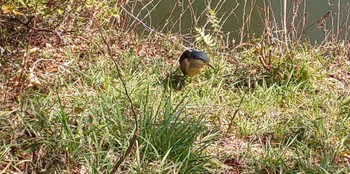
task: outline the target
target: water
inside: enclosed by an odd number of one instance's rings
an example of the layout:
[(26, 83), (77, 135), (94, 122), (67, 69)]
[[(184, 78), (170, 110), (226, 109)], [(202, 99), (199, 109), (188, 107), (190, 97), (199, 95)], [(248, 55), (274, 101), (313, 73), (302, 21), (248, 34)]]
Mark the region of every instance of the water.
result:
[[(139, 19), (141, 16), (146, 23), (159, 31), (166, 32), (170, 31), (175, 32), (189, 33), (194, 31), (195, 26), (201, 27), (206, 26), (206, 29), (211, 29), (210, 24), (206, 25), (207, 21), (206, 13), (202, 13), (207, 7), (209, 1), (199, 0), (195, 0), (190, 7), (188, 2), (193, 0), (155, 0), (148, 3), (139, 4), (133, 14), (140, 12)], [(338, 29), (340, 34), (337, 40), (349, 40), (349, 30), (350, 21), (349, 16), (350, 0), (309, 0), (301, 2), (297, 16), (295, 22), (295, 26), (299, 36), (306, 27), (305, 37), (312, 42), (322, 42), (325, 38), (324, 29), (334, 32), (329, 34), (336, 34)], [(240, 32), (244, 22), (243, 17), (245, 11), (245, 20), (249, 14), (251, 20), (246, 23), (243, 38), (245, 39), (254, 35), (260, 37), (264, 29), (263, 19), (264, 11), (263, 9), (264, 5), (263, 0), (211, 0), (210, 6), (213, 10), (217, 5), (216, 12), (218, 17), (221, 18), (221, 22), (226, 20), (222, 26), (222, 31), (229, 33), (231, 38), (239, 41), (242, 36)], [(280, 30), (281, 28), (283, 0), (270, 0), (271, 11), (270, 12), (271, 21), (276, 21)], [(293, 15), (292, 11), (293, 7), (290, 2), (292, 1), (288, 0), (287, 11), (289, 16), (287, 24), (288, 29)], [(326, 18), (324, 28), (320, 27), (317, 22), (330, 11), (328, 18)], [(304, 27), (301, 27), (303, 17), (304, 6), (307, 13), (308, 13), (306, 22)], [(255, 3), (253, 10), (250, 12), (252, 2)], [(340, 23), (338, 28), (338, 13)], [(279, 30), (273, 27), (273, 31)], [(277, 36), (278, 32), (273, 33)], [(338, 3), (340, 1), (340, 7)]]

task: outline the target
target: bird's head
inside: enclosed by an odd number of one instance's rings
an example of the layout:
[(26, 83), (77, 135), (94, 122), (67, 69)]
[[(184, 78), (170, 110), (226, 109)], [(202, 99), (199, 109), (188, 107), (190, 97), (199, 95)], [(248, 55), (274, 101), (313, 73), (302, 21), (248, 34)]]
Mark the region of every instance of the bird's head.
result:
[(215, 70), (215, 68), (210, 64), (210, 60), (208, 56), (204, 52), (196, 50), (193, 50), (192, 48), (191, 52), (191, 56), (193, 59), (197, 59), (201, 60), (208, 66)]
[(191, 77), (199, 73), (203, 69), (205, 65), (210, 67), (214, 69), (215, 71), (215, 68), (210, 64), (210, 60), (208, 56), (204, 52), (192, 49), (190, 50), (186, 50), (181, 56), (179, 60), (180, 64), (180, 67), (183, 73)]

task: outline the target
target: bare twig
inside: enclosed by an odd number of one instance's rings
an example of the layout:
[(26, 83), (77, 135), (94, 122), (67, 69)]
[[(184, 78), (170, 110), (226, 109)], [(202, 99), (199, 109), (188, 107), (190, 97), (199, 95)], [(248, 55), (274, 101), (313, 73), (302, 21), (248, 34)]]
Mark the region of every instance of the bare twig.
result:
[(338, 9), (337, 17), (337, 21), (336, 36), (336, 41), (338, 41), (339, 37), (340, 32), (341, 34), (341, 30), (340, 21), (341, 21), (340, 17), (341, 13), (341, 7), (340, 9), (341, 4), (341, 1), (338, 1), (337, 11)]
[(350, 7), (347, 7), (347, 11), (346, 9), (345, 14), (347, 14), (345, 20), (344, 24), (345, 28), (345, 37), (343, 38), (348, 38), (349, 33), (350, 29), (349, 21), (350, 17)]
[(288, 47), (288, 37), (287, 22), (287, 0), (284, 0), (283, 7), (283, 23), (284, 39), (284, 45), (287, 50)]
[[(181, 2), (177, 1), (172, 8), (172, 10), (166, 15), (164, 17), (161, 21), (160, 24), (163, 24), (164, 23), (163, 27), (159, 30), (161, 32), (165, 30), (166, 29), (173, 28), (174, 26), (171, 27), (170, 25), (171, 21), (174, 17), (174, 14), (178, 6), (182, 7), (181, 4)], [(181, 30), (182, 29), (178, 30), (181, 31)], [(167, 30), (170, 31), (172, 30)], [(173, 25), (175, 25), (174, 23)]]
[(130, 140), (129, 146), (128, 147), (124, 154), (125, 155), (122, 155), (115, 165), (110, 173), (110, 174), (114, 174), (125, 159), (131, 152), (132, 148), (136, 142), (139, 135), (139, 129), (138, 116), (134, 107), (133, 102), (129, 94), (127, 89), (126, 84), (123, 79), (121, 73), (120, 68), (117, 62), (113, 59), (110, 47), (103, 34), (100, 27), (99, 31), (103, 41), (107, 47), (108, 55), (114, 64), (117, 71), (118, 78), (119, 78), (123, 86), (125, 93), (130, 104), (130, 107), (134, 116), (135, 124), (135, 129), (132, 137)]
[(293, 13), (291, 21), (289, 27), (291, 35), (291, 39), (294, 41), (296, 41), (297, 29), (295, 25), (295, 22), (298, 16), (299, 12), (299, 8), (302, 1), (298, 0), (300, 1), (294, 1), (292, 4), (292, 13)]
[(302, 31), (305, 31), (307, 18), (308, 18), (308, 13), (306, 11), (307, 5), (306, 1), (304, 1), (303, 8), (302, 24), (301, 25), (301, 32), (298, 37), (299, 41), (301, 38), (303, 34), (305, 37), (304, 39), (306, 42), (307, 38), (306, 33)]
[(244, 3), (242, 18), (243, 19), (242, 24), (240, 30), (240, 40), (239, 44), (242, 44), (243, 42), (244, 33), (245, 27), (245, 22), (244, 20), (246, 16), (246, 12), (247, 0), (245, 0)]
[[(256, 47), (258, 52), (259, 49), (260, 51), (259, 60), (264, 69), (270, 72), (272, 68), (271, 65), (266, 63), (266, 57), (265, 50), (265, 46), (260, 44), (259, 42)], [(270, 52), (268, 53), (272, 54), (272, 50), (270, 48), (269, 50)], [(265, 42), (261, 43), (264, 44), (264, 43)], [(272, 63), (271, 60), (270, 63)], [(271, 59), (270, 57), (269, 59)]]
[[(133, 18), (141, 24), (142, 24), (145, 29), (152, 33), (158, 34), (157, 35), (169, 40), (170, 42), (171, 40), (174, 44), (175, 42), (175, 40), (167, 37), (162, 33), (159, 32), (153, 29), (146, 24), (142, 21), (132, 14), (122, 6), (120, 6), (120, 8)], [(184, 48), (184, 49), (189, 50), (190, 50), (189, 48), (179, 43), (176, 43), (177, 44)]]
[(312, 27), (313, 27), (318, 24), (319, 25), (323, 25), (324, 21), (330, 16), (331, 12), (332, 11), (329, 11), (323, 15), (320, 19), (312, 23), (307, 27), (304, 29), (303, 30), (300, 35), (303, 34), (307, 35), (306, 34), (306, 31), (310, 29)]
[(235, 118), (244, 100), (246, 94), (248, 90), (247, 90), (242, 97), (240, 102), (237, 108), (233, 114), (231, 118), (231, 120), (229, 124), (226, 132), (224, 137), (228, 137), (227, 136), (232, 127), (234, 118)]

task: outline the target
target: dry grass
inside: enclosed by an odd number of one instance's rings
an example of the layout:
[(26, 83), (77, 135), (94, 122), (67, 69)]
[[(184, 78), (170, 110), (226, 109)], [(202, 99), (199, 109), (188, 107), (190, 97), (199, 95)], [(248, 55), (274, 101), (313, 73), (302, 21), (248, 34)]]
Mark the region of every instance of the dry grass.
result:
[[(116, 162), (129, 146), (135, 123), (123, 86), (109, 55), (120, 65), (120, 71), (140, 119), (140, 134), (129, 155), (118, 171), (125, 173), (239, 173), (319, 172), (340, 173), (349, 171), (349, 116), (350, 46), (348, 42), (328, 39), (320, 45), (311, 45), (297, 37), (299, 30), (291, 31), (287, 35), (275, 36), (272, 29), (276, 30), (276, 24), (265, 23), (265, 31), (262, 37), (235, 45), (228, 44), (220, 31), (197, 30), (195, 47), (203, 49), (210, 55), (216, 70), (206, 70), (190, 85), (178, 70), (177, 60), (183, 51), (183, 45), (188, 45), (183, 34), (140, 33), (125, 26), (135, 19), (122, 12), (121, 19), (128, 18), (129, 23), (116, 17), (115, 26), (101, 21), (104, 14), (115, 13), (104, 9), (103, 3), (96, 2), (95, 13), (87, 13), (85, 27), (68, 32), (76, 27), (71, 22), (69, 17), (61, 18), (60, 32), (35, 30), (27, 31), (28, 26), (19, 25), (18, 32), (1, 39), (6, 41), (5, 52), (1, 53), (0, 120), (0, 169), (4, 172), (53, 172), (82, 173), (109, 172)], [(220, 30), (223, 18), (211, 17), (207, 25)], [(110, 54), (96, 29), (100, 26), (107, 30), (103, 32), (111, 49)], [(10, 41), (12, 35), (27, 33), (26, 39)], [(295, 1), (292, 10), (301, 9), (302, 1)], [(71, 11), (72, 18), (81, 16)], [(266, 13), (266, 20), (275, 16)], [(296, 23), (297, 16), (293, 15), (291, 19)], [(34, 23), (29, 23), (29, 27), (37, 27)], [(37, 26), (43, 22), (37, 18)], [(306, 27), (299, 22), (301, 28)], [(268, 9), (268, 3), (263, 7)]]

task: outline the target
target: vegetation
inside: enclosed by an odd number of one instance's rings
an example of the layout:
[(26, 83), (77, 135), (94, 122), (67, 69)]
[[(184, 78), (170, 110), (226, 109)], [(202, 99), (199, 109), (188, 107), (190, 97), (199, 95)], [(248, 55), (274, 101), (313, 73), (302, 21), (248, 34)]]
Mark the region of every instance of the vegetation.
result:
[[(42, 0), (34, 1), (6, 0), (1, 2), (0, 27), (0, 140), (0, 171), (6, 173), (108, 173), (115, 169), (120, 173), (343, 173), (350, 172), (350, 73), (350, 43), (340, 39), (336, 31), (330, 31), (331, 37), (327, 37), (322, 44), (312, 45), (307, 40), (307, 36), (295, 37), (304, 32), (306, 27), (296, 30), (287, 29), (286, 25), (270, 22), (265, 23), (265, 30), (261, 37), (250, 37), (241, 33), (241, 43), (228, 43), (221, 25), (225, 22), (217, 13), (218, 9), (208, 5), (206, 12), (208, 24), (193, 29), (193, 45), (187, 44), (184, 33), (173, 33), (154, 29), (142, 20), (141, 14), (133, 14), (135, 4), (145, 2), (111, 1), (63, 1), (51, 2)], [(191, 82), (178, 71), (178, 59), (185, 47), (191, 46), (203, 50), (209, 55), (216, 70), (207, 69)], [(270, 20), (268, 1), (264, 1), (264, 20)], [(303, 1), (295, 1), (292, 10), (299, 9)], [(249, 21), (250, 14), (246, 13), (244, 21)], [(299, 17), (292, 12), (291, 21)], [(248, 31), (246, 22), (241, 31)], [(272, 31), (286, 31), (276, 34)], [(139, 27), (148, 31), (138, 31)], [(173, 28), (169, 22), (166, 27)]]

